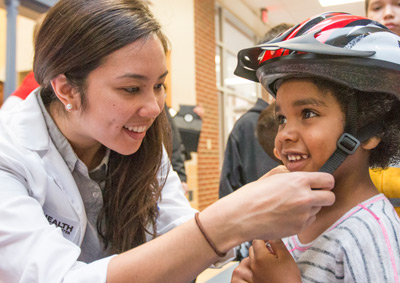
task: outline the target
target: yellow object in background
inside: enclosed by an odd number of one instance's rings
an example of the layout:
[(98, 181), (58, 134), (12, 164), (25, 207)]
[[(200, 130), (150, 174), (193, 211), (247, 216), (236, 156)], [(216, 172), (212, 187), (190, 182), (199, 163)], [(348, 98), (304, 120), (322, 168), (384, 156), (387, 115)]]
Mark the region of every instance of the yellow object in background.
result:
[(394, 167), (390, 167), (384, 170), (380, 169), (370, 169), (370, 175), (371, 179), (379, 192), (384, 194), (391, 202), (395, 208), (396, 212), (400, 217), (400, 168)]

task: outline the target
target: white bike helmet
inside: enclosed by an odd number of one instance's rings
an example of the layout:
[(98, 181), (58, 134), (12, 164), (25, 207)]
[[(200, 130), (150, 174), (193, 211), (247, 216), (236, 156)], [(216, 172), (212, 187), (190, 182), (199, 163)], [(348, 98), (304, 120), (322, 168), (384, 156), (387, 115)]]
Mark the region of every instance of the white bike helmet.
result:
[[(375, 92), (392, 94), (400, 98), (400, 37), (379, 23), (366, 18), (345, 13), (327, 12), (311, 18), (288, 30), (269, 42), (250, 48), (241, 50), (238, 55), (238, 64), (235, 71), (236, 75), (261, 83), (272, 95), (276, 95), (278, 80), (289, 77), (317, 77), (335, 82), (363, 92)], [(355, 99), (352, 99), (347, 114), (347, 127), (337, 143), (337, 149), (320, 171), (332, 173), (344, 160), (348, 155), (354, 153), (360, 143), (382, 131), (382, 121), (377, 121), (361, 129), (356, 130), (357, 110)]]
[(399, 95), (400, 85), (400, 37), (379, 23), (366, 18), (345, 13), (327, 12), (309, 19), (287, 31), (271, 41), (252, 48), (241, 50), (238, 55), (238, 65), (235, 71), (236, 75), (261, 83), (271, 94), (275, 94), (276, 90), (274, 84), (277, 79), (288, 76), (305, 75), (315, 76), (331, 80), (363, 91), (374, 92), (384, 92)]

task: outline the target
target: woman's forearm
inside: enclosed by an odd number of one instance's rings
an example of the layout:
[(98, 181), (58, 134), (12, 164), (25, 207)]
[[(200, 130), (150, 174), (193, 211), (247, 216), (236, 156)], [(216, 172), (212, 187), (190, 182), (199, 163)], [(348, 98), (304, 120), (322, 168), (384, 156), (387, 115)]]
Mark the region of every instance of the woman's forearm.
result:
[(147, 243), (117, 256), (111, 260), (108, 267), (107, 283), (119, 282), (188, 282), (193, 279), (200, 273), (219, 259), (203, 236), (193, 218), (173, 230)]

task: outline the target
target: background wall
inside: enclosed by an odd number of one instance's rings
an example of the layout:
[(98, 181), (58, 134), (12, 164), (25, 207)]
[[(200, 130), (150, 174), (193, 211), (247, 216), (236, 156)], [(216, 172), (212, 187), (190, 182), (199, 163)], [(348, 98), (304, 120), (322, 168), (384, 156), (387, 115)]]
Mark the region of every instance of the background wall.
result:
[[(16, 69), (18, 73), (24, 73), (32, 69), (33, 57), (33, 47), (32, 38), (35, 21), (26, 17), (18, 16), (17, 19), (17, 31), (18, 29), (17, 38)], [(6, 31), (7, 27), (6, 10), (0, 8), (0, 80), (5, 81), (6, 51)], [(18, 83), (18, 76), (17, 81)]]
[(228, 10), (236, 17), (240, 20), (255, 33), (258, 37), (262, 37), (265, 33), (272, 26), (265, 24), (260, 20), (260, 16), (259, 11), (255, 11), (251, 9), (247, 3), (246, 5), (246, 1), (240, 0), (216, 0), (221, 6)]
[(179, 104), (187, 104), (192, 105), (196, 104), (195, 81), (194, 29), (194, 5), (193, 1), (181, 0), (151, 0), (151, 7), (153, 12), (162, 24), (164, 31), (169, 39), (171, 44), (171, 61), (170, 74), (172, 95), (171, 98), (172, 106), (175, 110), (179, 111)]

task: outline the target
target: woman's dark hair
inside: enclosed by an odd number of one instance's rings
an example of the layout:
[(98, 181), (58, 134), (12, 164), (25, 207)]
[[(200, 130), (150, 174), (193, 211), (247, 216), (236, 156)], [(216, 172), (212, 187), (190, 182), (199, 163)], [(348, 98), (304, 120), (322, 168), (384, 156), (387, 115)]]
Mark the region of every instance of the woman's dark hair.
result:
[[(51, 80), (60, 74), (64, 74), (71, 86), (77, 89), (81, 95), (82, 112), (86, 109), (87, 104), (85, 93), (87, 76), (105, 61), (106, 56), (119, 49), (139, 39), (147, 39), (154, 34), (158, 36), (166, 52), (168, 47), (167, 40), (161, 30), (160, 24), (153, 16), (146, 4), (139, 0), (60, 0), (48, 13), (41, 26), (37, 36), (35, 48), (34, 67), (35, 78), (42, 88), (41, 95), (45, 104), (61, 103), (55, 95), (50, 84)], [(127, 250), (146, 242), (146, 231), (155, 237), (155, 233), (147, 230), (156, 231), (157, 202), (161, 196), (161, 189), (165, 182), (165, 177), (158, 181), (157, 174), (161, 167), (163, 143), (169, 151), (170, 145), (170, 139), (166, 135), (168, 123), (164, 112), (155, 119), (153, 124), (147, 132), (142, 144), (136, 153), (126, 156), (112, 151), (110, 155), (108, 175), (103, 193), (104, 204), (98, 219), (98, 230), (104, 241), (106, 247), (110, 246), (112, 252), (119, 253)]]
[(335, 96), (341, 107), (343, 113), (347, 114), (349, 103), (350, 105), (350, 96), (355, 96), (357, 103), (357, 129), (370, 125), (375, 122), (381, 121), (384, 129), (377, 135), (381, 140), (378, 146), (370, 151), (369, 166), (375, 168), (385, 168), (392, 164), (400, 162), (400, 100), (395, 96), (387, 93), (365, 92), (355, 89), (351, 89), (347, 87), (327, 80), (312, 77), (311, 81), (317, 86), (320, 91), (325, 92), (330, 91)]

